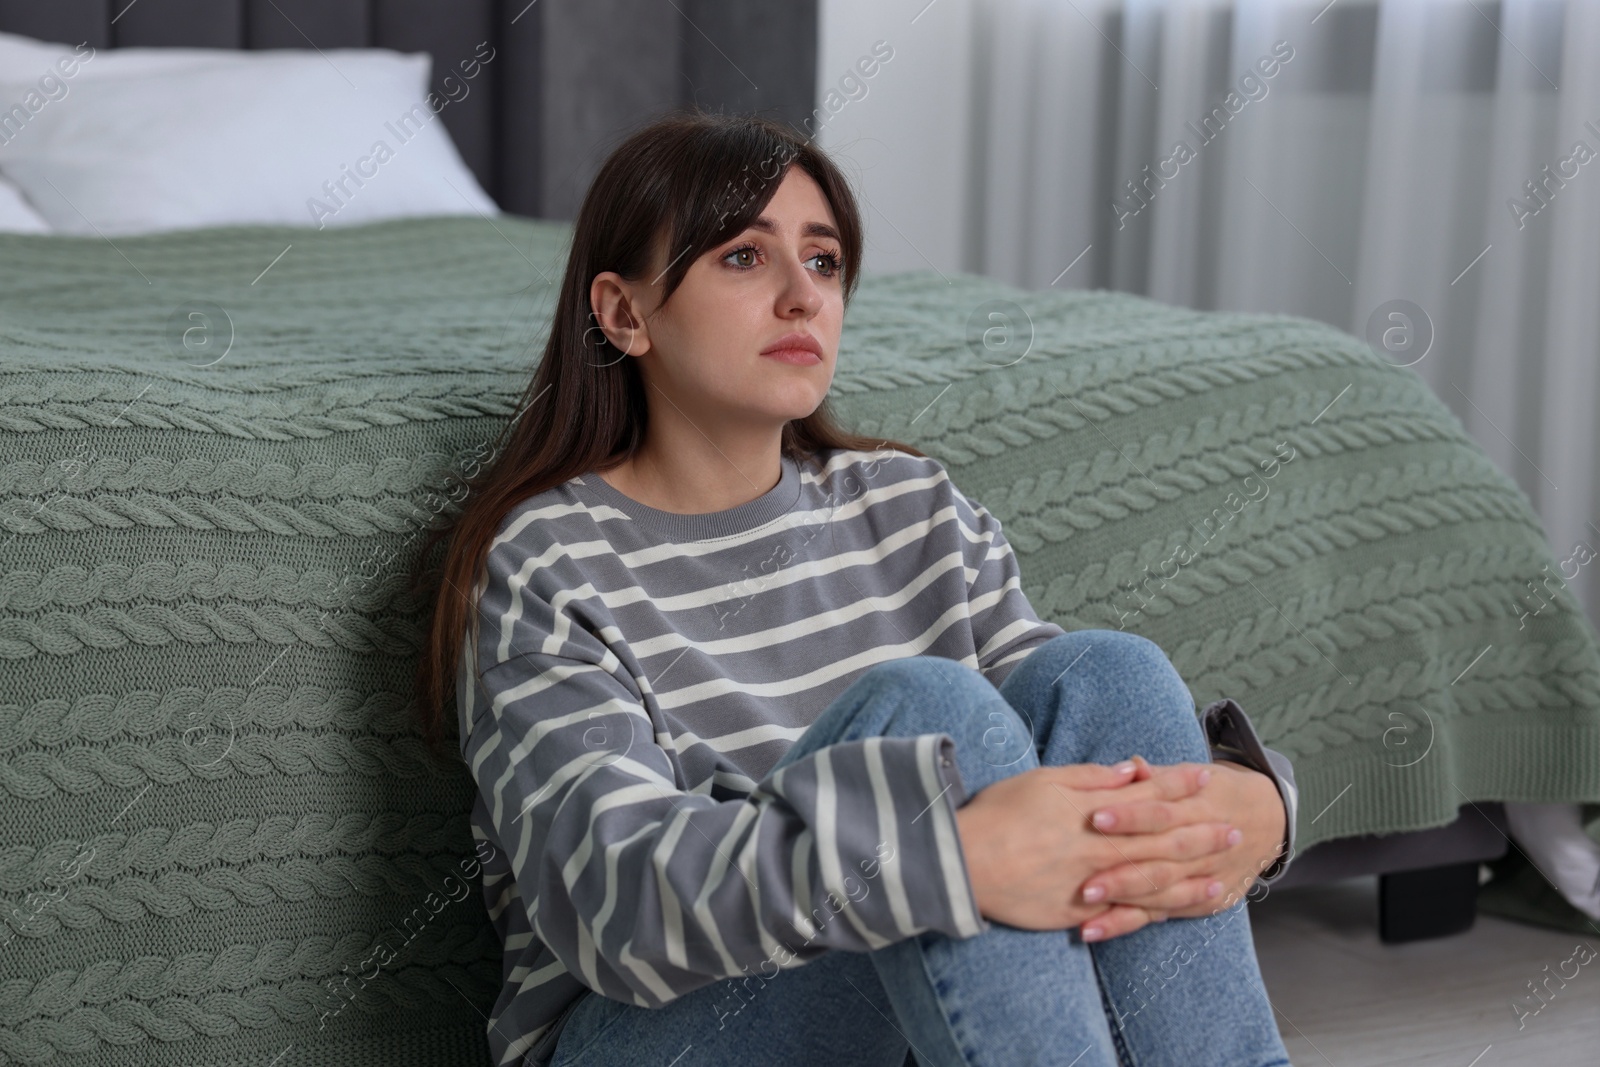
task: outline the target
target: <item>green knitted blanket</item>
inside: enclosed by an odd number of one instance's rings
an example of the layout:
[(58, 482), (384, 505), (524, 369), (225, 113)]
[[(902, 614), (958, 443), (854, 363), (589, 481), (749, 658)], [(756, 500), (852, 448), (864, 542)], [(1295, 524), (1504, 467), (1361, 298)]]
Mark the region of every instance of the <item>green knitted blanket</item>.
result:
[[(508, 417), (540, 351), (570, 226), (517, 219), (435, 218), (325, 231), (238, 227), (134, 238), (0, 237), (0, 928), (0, 1064), (468, 1065), (486, 1062), (483, 1016), (500, 982), (499, 950), (477, 894), (465, 769), (431, 757), (409, 726), (410, 675), (429, 607), (403, 592), (420, 533)], [(1528, 587), (1559, 567), (1527, 501), (1412, 372), (1386, 366), (1347, 334), (1293, 317), (1192, 312), (1108, 292), (1024, 292), (978, 277), (920, 272), (865, 280), (848, 317), (835, 391), (839, 412), (866, 432), (913, 441), (946, 462), (959, 485), (1003, 520), (1036, 607), (1066, 628), (1131, 628), (1165, 647), (1201, 702), (1233, 695), (1298, 769), (1301, 849), (1331, 837), (1442, 825), (1468, 800), (1600, 800), (1600, 651), (1594, 630), (1559, 589), (1536, 601)]]

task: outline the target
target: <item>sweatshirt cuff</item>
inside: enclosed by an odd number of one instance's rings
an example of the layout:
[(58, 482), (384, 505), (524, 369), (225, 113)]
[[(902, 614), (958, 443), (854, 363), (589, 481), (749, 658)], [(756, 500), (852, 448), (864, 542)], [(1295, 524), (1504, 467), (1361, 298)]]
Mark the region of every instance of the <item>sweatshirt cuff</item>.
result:
[(930, 897), (923, 924), (955, 938), (968, 938), (987, 931), (991, 927), (978, 910), (957, 828), (955, 813), (969, 798), (956, 761), (955, 742), (947, 732), (898, 738), (884, 738), (886, 745), (902, 744), (913, 758), (906, 766), (906, 794), (917, 799), (908, 816), (907, 836), (903, 837), (905, 864), (903, 876), (907, 890), (915, 893), (914, 886), (939, 887)]
[(1275, 882), (1286, 872), (1293, 856), (1296, 831), (1298, 796), (1292, 763), (1285, 755), (1263, 745), (1253, 725), (1239, 704), (1231, 698), (1223, 698), (1208, 705), (1201, 713), (1201, 721), (1211, 748), (1212, 760), (1224, 759), (1242, 764), (1273, 778), (1283, 802), (1286, 818), (1286, 831), (1280, 854), (1258, 877), (1257, 881), (1264, 884)]

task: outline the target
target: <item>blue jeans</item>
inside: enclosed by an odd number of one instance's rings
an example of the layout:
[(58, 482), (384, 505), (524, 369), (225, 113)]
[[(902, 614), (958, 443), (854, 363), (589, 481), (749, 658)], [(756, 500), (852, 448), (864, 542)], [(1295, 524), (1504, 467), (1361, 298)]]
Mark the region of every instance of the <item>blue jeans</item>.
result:
[[(570, 1012), (560, 1033), (551, 1067), (628, 1064), (680, 1067), (715, 1065), (902, 1067), (909, 1051), (924, 1066), (1008, 1065), (1278, 1067), (1289, 1063), (1258, 968), (1244, 897), (1207, 918), (1169, 919), (1104, 942), (1085, 942), (1072, 930), (1030, 931), (993, 921), (987, 932), (963, 940), (933, 930), (870, 952), (831, 951), (797, 968), (709, 984), (653, 1010), (587, 993)], [(920, 655), (874, 665), (847, 687), (776, 765), (781, 766), (830, 744), (876, 735), (950, 734), (969, 798), (994, 781), (1042, 765), (1111, 764), (1138, 753), (1154, 764), (1211, 761), (1189, 689), (1156, 643), (1122, 630), (1079, 630), (1053, 638), (1030, 652), (997, 689), (975, 670), (950, 659)]]

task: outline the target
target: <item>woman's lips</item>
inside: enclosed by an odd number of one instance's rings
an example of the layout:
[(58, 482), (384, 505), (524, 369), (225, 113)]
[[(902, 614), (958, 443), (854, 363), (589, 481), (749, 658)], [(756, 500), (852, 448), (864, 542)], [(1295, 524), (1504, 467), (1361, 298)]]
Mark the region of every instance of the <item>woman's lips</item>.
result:
[(798, 365), (814, 365), (822, 362), (821, 357), (810, 350), (797, 348), (777, 349), (762, 353), (762, 356), (783, 362)]

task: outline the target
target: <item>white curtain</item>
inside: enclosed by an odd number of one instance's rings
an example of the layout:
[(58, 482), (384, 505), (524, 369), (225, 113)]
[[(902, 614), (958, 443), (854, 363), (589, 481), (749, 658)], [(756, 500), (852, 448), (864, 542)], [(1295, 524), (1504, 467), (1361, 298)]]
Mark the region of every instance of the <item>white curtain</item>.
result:
[[(1536, 505), (1578, 604), (1600, 626), (1600, 561), (1575, 548), (1600, 553), (1600, 61), (1600, 0), (934, 0), (881, 0), (869, 5), (823, 0), (820, 88), (846, 90), (817, 138), (851, 169), (869, 216), (868, 270), (971, 270), (1029, 288), (1119, 288), (1184, 306), (1305, 314), (1365, 337), (1371, 321), (1391, 363), (1411, 364)], [(881, 39), (894, 53), (869, 79), (850, 79), (851, 68)]]

